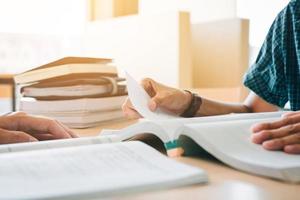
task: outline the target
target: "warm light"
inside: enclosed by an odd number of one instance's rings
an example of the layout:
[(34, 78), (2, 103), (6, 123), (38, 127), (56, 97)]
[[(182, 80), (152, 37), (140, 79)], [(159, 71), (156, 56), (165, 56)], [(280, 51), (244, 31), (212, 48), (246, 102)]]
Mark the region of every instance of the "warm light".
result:
[(24, 1), (14, 0), (0, 0), (0, 32), (19, 33), (32, 33), (55, 34), (68, 34), (82, 32), (86, 22), (87, 18), (87, 0), (78, 0), (74, 1), (66, 0), (28, 0)]

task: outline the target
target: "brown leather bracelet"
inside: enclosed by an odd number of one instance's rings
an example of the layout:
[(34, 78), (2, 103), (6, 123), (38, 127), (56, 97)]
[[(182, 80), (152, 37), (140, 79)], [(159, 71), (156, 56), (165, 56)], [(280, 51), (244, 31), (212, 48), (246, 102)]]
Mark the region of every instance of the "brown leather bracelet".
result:
[(190, 94), (192, 95), (192, 99), (190, 104), (186, 110), (179, 116), (187, 118), (193, 117), (195, 116), (198, 110), (199, 110), (202, 103), (202, 98), (198, 95), (187, 90), (184, 91), (191, 93)]

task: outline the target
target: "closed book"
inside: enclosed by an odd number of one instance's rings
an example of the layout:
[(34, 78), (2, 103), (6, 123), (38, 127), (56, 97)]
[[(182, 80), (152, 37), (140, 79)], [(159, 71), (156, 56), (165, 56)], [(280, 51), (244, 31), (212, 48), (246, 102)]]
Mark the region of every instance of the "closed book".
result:
[(22, 96), (25, 97), (32, 97), (38, 100), (66, 100), (84, 98), (96, 98), (114, 96), (127, 95), (126, 85), (117, 85), (117, 89), (116, 91), (112, 90), (114, 89), (112, 84), (104, 84), (102, 85), (82, 85), (70, 86), (60, 87), (42, 88), (28, 87), (22, 88)]
[(46, 80), (41, 80), (41, 81), (28, 84), (21, 85), (23, 90), (23, 88), (44, 88), (63, 87), (81, 85), (103, 85), (111, 83), (113, 81), (117, 83), (124, 82), (125, 80), (125, 78), (117, 77), (107, 77), (100, 74), (96, 74), (95, 76), (85, 77), (81, 78), (81, 77), (69, 79), (53, 80), (54, 79)]
[(14, 77), (15, 83), (19, 84), (23, 84), (37, 82), (42, 80), (55, 79), (52, 81), (66, 80), (81, 77), (88, 77), (99, 76), (99, 74), (106, 76), (117, 76), (117, 70), (115, 66), (111, 63), (112, 59), (92, 58), (71, 57), (68, 57), (37, 67), (17, 75)]
[(19, 110), (22, 111), (31, 113), (38, 112), (58, 112), (81, 111), (104, 111), (116, 109), (120, 109), (127, 96), (126, 94), (121, 96), (115, 96), (99, 98), (87, 98), (68, 100), (43, 101), (32, 98), (28, 98), (24, 97), (20, 99), (19, 104)]
[(121, 108), (117, 109), (104, 111), (86, 111), (60, 112), (28, 112), (29, 114), (40, 115), (50, 117), (59, 121), (71, 128), (86, 128), (95, 126), (101, 123), (106, 121), (122, 119), (124, 116), (123, 112), (122, 112)]
[(95, 78), (79, 78), (56, 81), (43, 80), (39, 82), (35, 83), (22, 85), (20, 90), (23, 97), (31, 97), (35, 98), (39, 100), (62, 100), (84, 98), (95, 98), (102, 97), (126, 95), (127, 91), (126, 87), (124, 83), (125, 78), (116, 77), (112, 77), (100, 76)]

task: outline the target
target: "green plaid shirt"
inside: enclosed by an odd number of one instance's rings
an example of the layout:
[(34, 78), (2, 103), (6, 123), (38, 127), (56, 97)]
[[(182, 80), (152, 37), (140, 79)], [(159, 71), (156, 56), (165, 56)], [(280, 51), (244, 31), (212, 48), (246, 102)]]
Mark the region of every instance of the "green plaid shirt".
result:
[(244, 85), (268, 102), (282, 108), (289, 101), (292, 110), (300, 110), (300, 0), (292, 0), (278, 15), (273, 23), (263, 44), (256, 60), (252, 67), (249, 69), (244, 78)]

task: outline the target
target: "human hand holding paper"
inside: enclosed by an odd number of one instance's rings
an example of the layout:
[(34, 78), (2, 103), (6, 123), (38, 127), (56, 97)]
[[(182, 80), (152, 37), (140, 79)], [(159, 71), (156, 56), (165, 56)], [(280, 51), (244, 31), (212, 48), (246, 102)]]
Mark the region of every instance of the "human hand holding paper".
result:
[[(126, 72), (127, 87), (128, 91), (129, 99), (124, 103), (123, 108), (124, 113), (130, 117), (134, 116), (134, 118), (138, 117), (142, 117), (153, 120), (166, 119), (177, 118), (178, 111), (177, 106), (171, 103), (175, 101), (173, 97), (167, 98), (172, 102), (164, 101), (167, 99), (161, 99), (161, 97), (157, 95), (152, 91), (148, 89), (148, 93), (144, 90), (147, 89), (146, 82), (152, 79), (144, 79), (143, 84), (144, 88), (133, 78)], [(162, 100), (160, 106), (152, 104), (158, 103), (153, 101), (159, 101)], [(163, 112), (159, 106), (166, 108)], [(168, 105), (167, 108), (163, 105)]]

